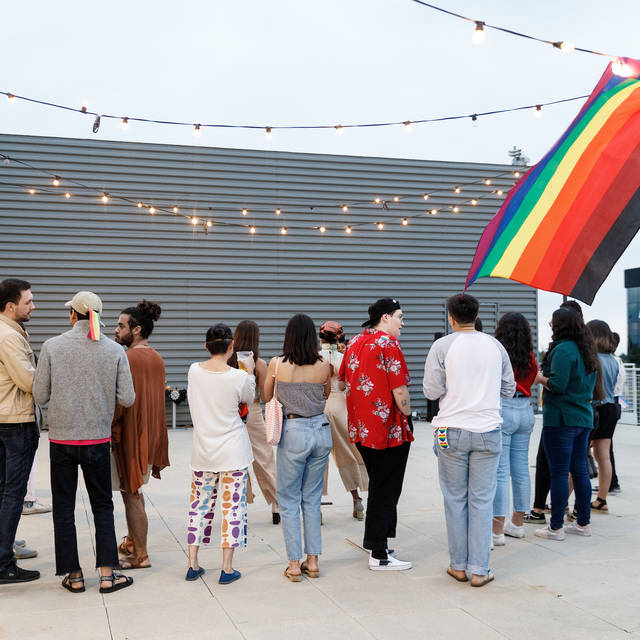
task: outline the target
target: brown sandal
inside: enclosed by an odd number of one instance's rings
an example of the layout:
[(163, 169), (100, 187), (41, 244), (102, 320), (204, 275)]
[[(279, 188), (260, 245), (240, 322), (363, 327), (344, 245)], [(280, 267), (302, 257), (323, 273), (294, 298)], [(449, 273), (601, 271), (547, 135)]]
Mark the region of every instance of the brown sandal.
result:
[(153, 565), (150, 564), (148, 555), (141, 556), (137, 557), (132, 555), (130, 555), (120, 559), (120, 568), (128, 570), (131, 569), (138, 569), (149, 568)]
[(290, 580), (292, 582), (300, 582), (302, 578), (302, 574), (293, 574), (289, 572), (289, 567), (287, 566), (284, 571), (284, 576)]
[(305, 562), (301, 562), (301, 572), (305, 574), (310, 578), (318, 578), (319, 576), (319, 569), (315, 570), (313, 570), (309, 569)]
[(135, 547), (132, 539), (127, 536), (124, 536), (121, 543), (118, 548), (118, 552), (122, 555), (128, 556), (132, 555), (135, 551)]
[(471, 586), (474, 587), (482, 587), (489, 583), (493, 581), (495, 577), (493, 573), (489, 572), (484, 578), (482, 581), (474, 583), (475, 582), (471, 582)]
[(454, 570), (450, 567), (448, 567), (446, 573), (457, 581), (460, 582), (467, 582), (469, 578), (465, 575), (462, 579), (462, 577), (458, 577), (454, 572)]
[(591, 503), (591, 509), (598, 511), (604, 512), (608, 512), (608, 510), (607, 501), (598, 497), (597, 497), (595, 501)]

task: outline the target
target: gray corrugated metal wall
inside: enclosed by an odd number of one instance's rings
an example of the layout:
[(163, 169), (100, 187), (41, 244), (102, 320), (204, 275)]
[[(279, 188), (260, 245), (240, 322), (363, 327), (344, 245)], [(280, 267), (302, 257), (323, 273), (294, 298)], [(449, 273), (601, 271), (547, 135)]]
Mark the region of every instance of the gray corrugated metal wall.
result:
[[(401, 342), (413, 379), (412, 397), (415, 410), (425, 409), (421, 389), (422, 366), (434, 332), (444, 330), (443, 299), (461, 289), (479, 236), (501, 201), (490, 191), (511, 186), (513, 179), (497, 179), (492, 186), (475, 186), (459, 196), (435, 193), (426, 204), (420, 194), (508, 171), (509, 166), (225, 149), (23, 136), (0, 134), (0, 152), (62, 176), (60, 193), (27, 194), (26, 187), (50, 187), (50, 180), (13, 162), (0, 165), (0, 227), (2, 232), (0, 277), (22, 277), (32, 282), (37, 309), (28, 327), (36, 350), (46, 338), (66, 330), (67, 315), (62, 305), (76, 290), (91, 289), (103, 297), (106, 331), (112, 333), (119, 311), (145, 297), (162, 304), (163, 313), (151, 341), (165, 359), (169, 384), (184, 387), (189, 363), (205, 356), (202, 345), (206, 328), (219, 320), (234, 327), (239, 320), (250, 317), (261, 325), (261, 353), (268, 358), (278, 353), (287, 319), (296, 312), (307, 312), (318, 323), (330, 318), (342, 322), (349, 337), (357, 332), (371, 302), (382, 296), (395, 296), (402, 303), (407, 321)], [(537, 304), (535, 290), (507, 281), (485, 278), (470, 290), (484, 303), (480, 313), (487, 331), (493, 331), (496, 315), (512, 309), (525, 313), (535, 330)], [(161, 206), (180, 205), (182, 212), (256, 225), (258, 233), (252, 237), (246, 229), (217, 226), (207, 235), (180, 217), (152, 216), (132, 205), (117, 202), (101, 205), (95, 194), (104, 191)], [(461, 212), (422, 216), (401, 227), (399, 219), (477, 195), (484, 196), (477, 207), (463, 206)], [(373, 204), (342, 212), (338, 204), (377, 197), (391, 202), (388, 212)], [(334, 227), (368, 221), (349, 236)], [(96, 188), (89, 196), (73, 186), (72, 179)], [(376, 219), (392, 220), (381, 233), (373, 223)], [(331, 229), (324, 235), (310, 228), (321, 223)], [(392, 203), (393, 195), (414, 195), (410, 200)], [(182, 407), (178, 423), (188, 422), (188, 412)], [(290, 231), (281, 237), (277, 229), (284, 224)], [(75, 195), (68, 201), (63, 197), (67, 189)], [(273, 213), (277, 206), (284, 212), (278, 217)], [(250, 215), (240, 215), (245, 206)]]

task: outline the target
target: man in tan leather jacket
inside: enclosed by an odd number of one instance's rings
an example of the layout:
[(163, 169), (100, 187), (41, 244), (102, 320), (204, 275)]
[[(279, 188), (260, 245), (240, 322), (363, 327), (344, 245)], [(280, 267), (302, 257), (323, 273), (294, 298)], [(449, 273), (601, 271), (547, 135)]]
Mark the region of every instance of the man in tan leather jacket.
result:
[(32, 390), (35, 368), (35, 359), (29, 343), (29, 336), (21, 325), (29, 320), (34, 307), (30, 284), (24, 280), (7, 279), (0, 282), (0, 584), (7, 584), (31, 581), (40, 577), (39, 572), (18, 568), (14, 560), (13, 545), (26, 491), (29, 474), (37, 447), (39, 434), (35, 420)]

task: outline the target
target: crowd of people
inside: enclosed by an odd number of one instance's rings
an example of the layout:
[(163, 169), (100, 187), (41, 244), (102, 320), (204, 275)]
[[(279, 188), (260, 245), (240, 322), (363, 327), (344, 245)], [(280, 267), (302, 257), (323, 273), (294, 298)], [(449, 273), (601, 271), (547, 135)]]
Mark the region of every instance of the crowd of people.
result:
[[(283, 574), (291, 583), (320, 576), (322, 497), (327, 492), (327, 464), (332, 452), (345, 490), (353, 497), (353, 519), (364, 520), (363, 547), (369, 551), (368, 568), (374, 571), (408, 570), (412, 562), (398, 558), (388, 544), (396, 535), (398, 506), (413, 435), (409, 374), (400, 343), (404, 315), (399, 301), (384, 297), (371, 305), (362, 331), (346, 343), (343, 327), (336, 321), (324, 322), (318, 332), (311, 317), (297, 313), (287, 324), (281, 354), (268, 363), (260, 357), (259, 326), (249, 319), (239, 323), (234, 332), (222, 322), (208, 328), (205, 337), (206, 358), (189, 366), (187, 395), (193, 424), (190, 491), (186, 527), (188, 562), (186, 580), (197, 580), (206, 570), (199, 564), (199, 548), (214, 545), (223, 548), (219, 584), (230, 584), (242, 576), (233, 564), (234, 551), (247, 545), (247, 504), (254, 500), (249, 471), (251, 465), (275, 525), (281, 525), (288, 563)], [(450, 333), (434, 340), (424, 364), (423, 393), (430, 402), (438, 401), (431, 423), (446, 522), (450, 560), (447, 575), (480, 588), (495, 579), (489, 568), (490, 549), (525, 535), (525, 523), (540, 523), (534, 535), (561, 542), (566, 533), (589, 537), (591, 511), (607, 512), (607, 494), (618, 486), (611, 440), (620, 415), (618, 401), (624, 368), (615, 356), (616, 338), (605, 321), (584, 322), (579, 304), (566, 301), (551, 317), (552, 340), (538, 365), (528, 322), (521, 313), (509, 312), (500, 317), (494, 337), (482, 332), (476, 298), (461, 293), (446, 300)], [(85, 580), (78, 554), (74, 513), (80, 467), (94, 518), (96, 562), (102, 594), (129, 587), (134, 580), (120, 570), (150, 568), (143, 486), (170, 464), (166, 424), (164, 361), (148, 342), (162, 309), (145, 300), (120, 312), (113, 341), (102, 333), (102, 300), (93, 292), (79, 291), (67, 304), (70, 330), (44, 342), (36, 362), (25, 327), (35, 307), (29, 282), (9, 278), (0, 283), (0, 585), (39, 579), (39, 572), (17, 566), (17, 552), (26, 542), (15, 540), (42, 425), (48, 428), (56, 574), (63, 576), (62, 586), (73, 593), (85, 592)], [(543, 429), (537, 457), (534, 504), (530, 510), (529, 444), (534, 425), (532, 387), (543, 386)], [(118, 546), (114, 522), (113, 491), (121, 492), (128, 532)], [(591, 447), (599, 468), (598, 496), (592, 501), (588, 461)], [(265, 432), (281, 428), (275, 454)], [(550, 521), (545, 517), (547, 494), (551, 496)], [(575, 492), (574, 510), (568, 508), (570, 492)], [(213, 529), (217, 505), (221, 523)], [(268, 403), (267, 423), (260, 403)], [(365, 510), (360, 492), (368, 491)]]

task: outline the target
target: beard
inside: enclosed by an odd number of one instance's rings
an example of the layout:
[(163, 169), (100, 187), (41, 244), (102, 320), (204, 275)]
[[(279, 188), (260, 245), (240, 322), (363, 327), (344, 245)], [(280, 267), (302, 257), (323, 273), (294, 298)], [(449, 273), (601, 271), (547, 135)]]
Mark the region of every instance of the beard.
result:
[(124, 336), (116, 337), (115, 340), (117, 343), (123, 346), (128, 347), (132, 344), (133, 338), (134, 337), (130, 334), (126, 335), (128, 336)]

